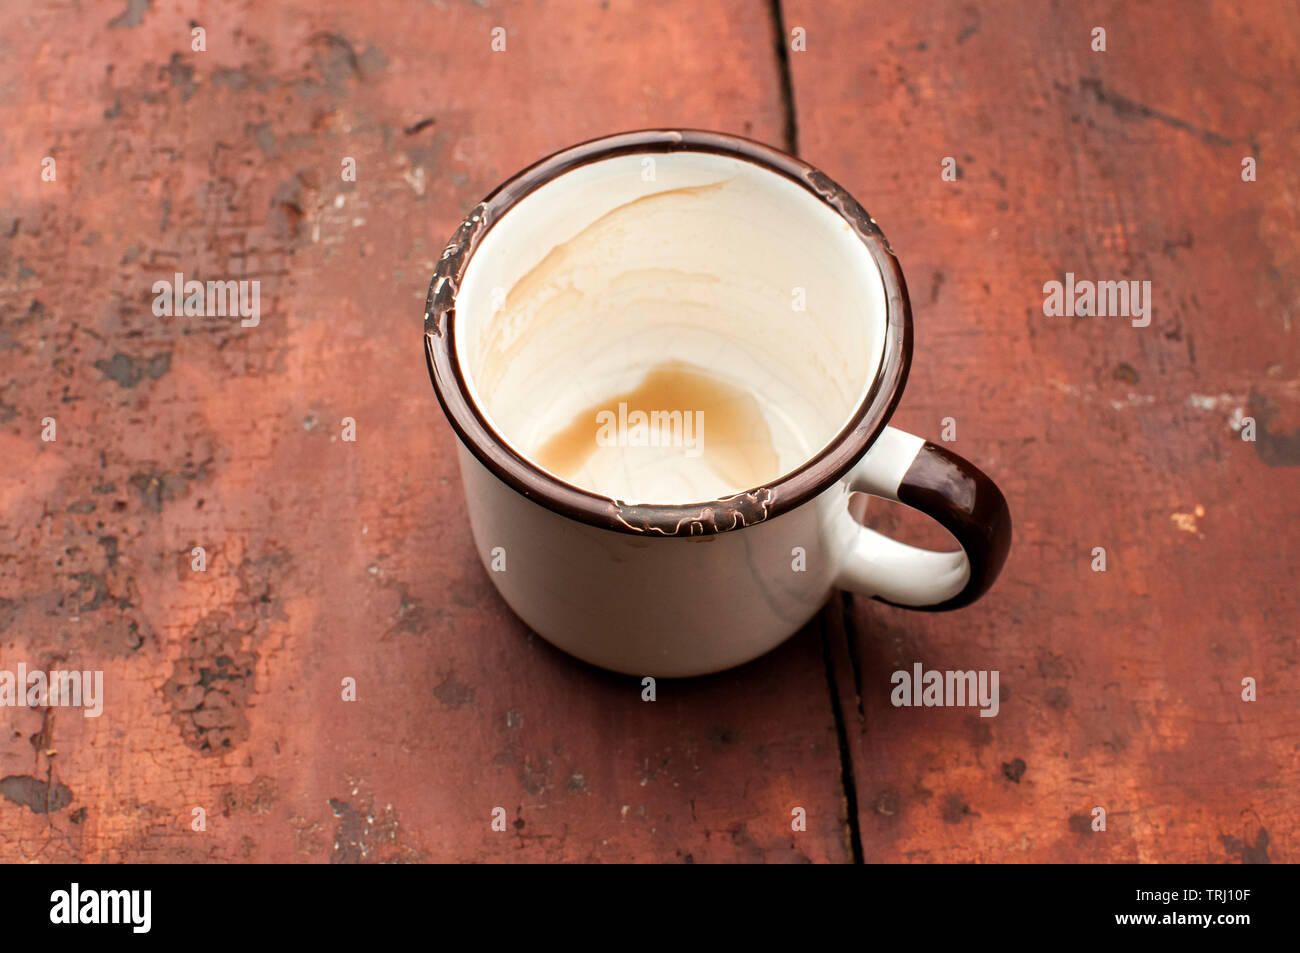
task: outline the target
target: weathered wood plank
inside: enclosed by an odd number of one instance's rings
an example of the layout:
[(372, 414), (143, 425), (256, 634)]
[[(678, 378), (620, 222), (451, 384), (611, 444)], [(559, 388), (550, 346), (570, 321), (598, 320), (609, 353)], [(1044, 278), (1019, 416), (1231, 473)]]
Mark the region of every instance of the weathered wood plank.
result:
[[(205, 8), (206, 52), (192, 52), (190, 12), (133, 2), (87, 8), (7, 6), (0, 13), (0, 124), (7, 183), (0, 215), (0, 341), (7, 373), (0, 385), (0, 666), (102, 668), (108, 693), (102, 718), (6, 709), (0, 755), (0, 853), (5, 860), (842, 860), (848, 857), (837, 745), (819, 636), (813, 630), (742, 672), (660, 688), (657, 703), (642, 703), (639, 683), (586, 669), (531, 637), (495, 595), (471, 548), (451, 436), (429, 386), (419, 339), (421, 306), (436, 257), (462, 214), (507, 174), (557, 148), (596, 135), (650, 125), (700, 125), (779, 141), (783, 115), (769, 9), (748, 4), (513, 4), (299, 3)], [(153, 316), (151, 284), (178, 271), (199, 279), (260, 279), (261, 324)], [(791, 807), (809, 810), (809, 832), (791, 833)], [(190, 571), (193, 546), (207, 548), (207, 572)], [(41, 442), (42, 417), (57, 418), (57, 441)], [(488, 829), (496, 806), (509, 814), (506, 834)], [(340, 701), (342, 678), (356, 678), (358, 701)], [(56, 158), (57, 180), (40, 180), (42, 157)], [(356, 419), (356, 443), (340, 440), (343, 417)], [(207, 810), (207, 832), (191, 831), (193, 808)], [(495, 26), (506, 28), (506, 51), (490, 49)], [(340, 179), (347, 157), (356, 160), (356, 182)]]
[[(1097, 5), (818, 3), (786, 2), (786, 24), (806, 30), (807, 51), (791, 53), (801, 153), (858, 196), (888, 235), (909, 279), (916, 326), (916, 360), (896, 424), (938, 440), (944, 417), (956, 419), (955, 449), (995, 476), (1011, 501), (1017, 535), (1005, 575), (985, 601), (958, 613), (930, 616), (857, 601), (846, 643), (836, 648), (837, 682), (852, 726), (855, 784), (867, 861), (1275, 861), (1295, 858), (1298, 764), (1295, 540), (1300, 390), (1295, 329), (1298, 298), (1297, 195), (1290, 166), (1300, 140), (1296, 115), (1300, 14), (1287, 3)], [(967, 710), (893, 708), (890, 675), (919, 661), (932, 669), (999, 670), (1004, 698), (995, 719)], [(1043, 285), (1070, 272), (1088, 280), (1150, 280), (1154, 305), (1150, 327), (1134, 327), (1124, 317), (1045, 317)], [(877, 504), (873, 525), (914, 531), (918, 522)], [(1258, 441), (1242, 442), (1241, 416), (1256, 418)], [(941, 162), (951, 155), (961, 171), (956, 182), (941, 179)], [(1105, 835), (1090, 830), (1096, 805), (1109, 812)], [(1241, 181), (1246, 156), (1258, 158), (1258, 182)], [(1258, 702), (1240, 698), (1245, 677), (1259, 681)], [(1107, 30), (1107, 52), (1089, 48), (1096, 25)], [(1106, 573), (1091, 571), (1094, 546), (1106, 549)]]

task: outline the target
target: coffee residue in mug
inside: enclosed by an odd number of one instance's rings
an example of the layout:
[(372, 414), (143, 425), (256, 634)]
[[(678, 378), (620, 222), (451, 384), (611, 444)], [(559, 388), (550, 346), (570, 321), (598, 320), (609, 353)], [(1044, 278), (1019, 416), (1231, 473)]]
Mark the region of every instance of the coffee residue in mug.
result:
[[(577, 477), (595, 454), (637, 455), (696, 459), (701, 469), (711, 472), (737, 492), (760, 486), (779, 476), (779, 457), (770, 428), (754, 395), (694, 365), (670, 360), (651, 368), (639, 386), (585, 408), (573, 420), (545, 441), (531, 456), (539, 465), (560, 478), (582, 485)], [(622, 433), (613, 442), (608, 439), (611, 418), (618, 419), (621, 405), (626, 409), (623, 419), (634, 412), (669, 414), (679, 411), (683, 426), (673, 431), (686, 439), (670, 441), (674, 445), (653, 447), (631, 445)], [(598, 439), (604, 422), (606, 439)], [(587, 487), (601, 493), (600, 487)]]

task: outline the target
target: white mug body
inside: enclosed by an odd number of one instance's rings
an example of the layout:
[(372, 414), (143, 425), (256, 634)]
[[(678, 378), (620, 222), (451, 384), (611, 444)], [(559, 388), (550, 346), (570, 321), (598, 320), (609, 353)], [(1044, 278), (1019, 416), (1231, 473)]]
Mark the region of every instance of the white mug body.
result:
[(691, 536), (634, 535), (601, 529), (537, 505), (502, 482), (460, 443), (460, 463), (475, 544), (486, 571), (508, 605), (530, 628), (567, 653), (600, 667), (635, 675), (662, 677), (698, 675), (733, 667), (769, 651), (803, 626), (825, 602), (854, 535), (852, 520), (845, 521), (848, 489), (839, 482), (814, 499), (781, 516), (728, 532)]

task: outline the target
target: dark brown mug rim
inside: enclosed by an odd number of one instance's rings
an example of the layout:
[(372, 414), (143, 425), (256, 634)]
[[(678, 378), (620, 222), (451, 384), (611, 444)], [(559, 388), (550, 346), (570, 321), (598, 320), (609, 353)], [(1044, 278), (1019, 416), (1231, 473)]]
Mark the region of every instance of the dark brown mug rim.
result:
[[(901, 268), (879, 227), (854, 198), (824, 174), (799, 159), (758, 142), (733, 135), (709, 131), (656, 129), (622, 133), (587, 141), (552, 154), (507, 179), (474, 208), (454, 234), (436, 268), (427, 296), (424, 322), (426, 362), (437, 397), (460, 440), (489, 471), (515, 491), (561, 515), (603, 529), (639, 535), (705, 536), (753, 525), (796, 508), (837, 482), (868, 450), (885, 427), (900, 398), (910, 367), (912, 340), (910, 304)], [(842, 217), (872, 254), (887, 293), (884, 352), (872, 385), (844, 427), (810, 459), (766, 485), (714, 501), (682, 504), (628, 504), (581, 488), (554, 477), (514, 450), (491, 426), (470, 395), (455, 352), (455, 301), (463, 274), (479, 242), (520, 200), (545, 184), (581, 166), (627, 153), (708, 152), (748, 161), (793, 181)]]

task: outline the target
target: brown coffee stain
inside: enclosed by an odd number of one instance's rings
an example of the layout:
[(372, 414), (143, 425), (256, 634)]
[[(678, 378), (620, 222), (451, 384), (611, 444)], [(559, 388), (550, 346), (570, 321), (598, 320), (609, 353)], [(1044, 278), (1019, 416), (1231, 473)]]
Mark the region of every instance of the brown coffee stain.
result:
[[(534, 266), (517, 280), (507, 292), (502, 313), (494, 316), (485, 340), (483, 366), (473, 372), (480, 391), (490, 393), (498, 387), (506, 372), (538, 333), (551, 326), (556, 316), (575, 309), (582, 300), (583, 294), (569, 283), (575, 263), (588, 259), (600, 260), (601, 250), (618, 246), (618, 236), (628, 229), (636, 214), (645, 214), (690, 202), (694, 198), (725, 187), (732, 179), (695, 186), (682, 186), (638, 197), (615, 207), (592, 222), (570, 239), (555, 246)], [(514, 327), (508, 317), (527, 313), (526, 303), (539, 301), (538, 312), (521, 327)]]
[(603, 446), (597, 440), (601, 427), (600, 413), (608, 411), (617, 417), (620, 404), (625, 404), (629, 415), (634, 411), (690, 414), (702, 424), (698, 433), (691, 431), (699, 450), (698, 463), (734, 488), (751, 490), (779, 476), (779, 458), (769, 426), (754, 396), (699, 367), (674, 360), (654, 366), (637, 387), (586, 407), (531, 455), (536, 463), (570, 483), (595, 454), (619, 454), (640, 461), (663, 455), (685, 456), (690, 448), (683, 446), (628, 446), (625, 441)]

